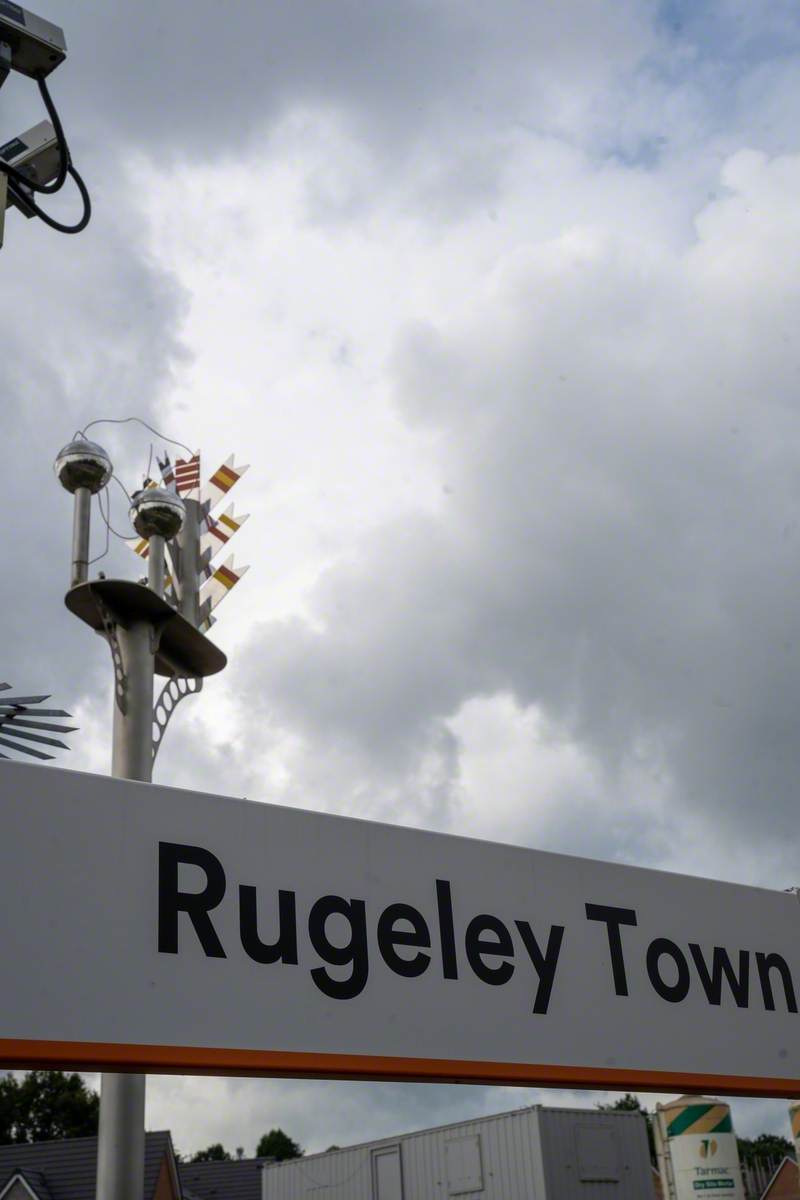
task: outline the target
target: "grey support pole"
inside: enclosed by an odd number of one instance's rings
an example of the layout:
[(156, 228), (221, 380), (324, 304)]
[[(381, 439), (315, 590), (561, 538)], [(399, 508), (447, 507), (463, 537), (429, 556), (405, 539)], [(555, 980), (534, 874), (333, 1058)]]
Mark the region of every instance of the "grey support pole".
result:
[(184, 523), (176, 538), (179, 548), (180, 574), (179, 599), (179, 610), (189, 623), (197, 628), (199, 624), (199, 594), (198, 585), (200, 570), (200, 529), (201, 505), (195, 500), (188, 499), (184, 501), (185, 507)]
[(154, 535), (149, 538), (148, 565), (148, 585), (158, 596), (163, 597), (164, 593), (165, 567), (165, 542), (163, 537)]
[[(97, 1200), (142, 1200), (144, 1183), (145, 1125), (145, 1076), (140, 1074), (121, 1074), (103, 1073), (101, 1081), (101, 1095), (96, 1194)], [(127, 682), (125, 712), (115, 702), (113, 724), (112, 773), (115, 777), (150, 782), (152, 777), (153, 737), (154, 631), (151, 622), (137, 621), (126, 628), (117, 624), (116, 633)], [(163, 539), (160, 544), (163, 568)]]
[(116, 628), (127, 684), (125, 711), (115, 702), (113, 722), (112, 776), (147, 782), (152, 781), (152, 762), (153, 742), (152, 737), (154, 670), (154, 627), (150, 621), (133, 621), (128, 628), (118, 624)]
[(73, 587), (86, 581), (88, 577), (88, 568), (90, 529), (90, 516), (91, 494), (89, 488), (84, 486), (76, 489), (74, 496), (73, 529), (70, 587)]
[[(112, 772), (113, 776), (148, 783), (152, 781), (155, 655), (162, 625), (158, 615), (148, 619), (145, 611), (124, 621), (116, 621), (114, 631), (124, 679), (124, 699), (115, 694), (113, 725)], [(140, 1074), (102, 1074), (96, 1191), (96, 1200), (142, 1200), (144, 1179), (146, 1077)], [(165, 538), (175, 536), (184, 518), (184, 505), (178, 497), (159, 489), (144, 489), (134, 495), (132, 518), (137, 532), (148, 539), (148, 589), (163, 601), (165, 570)]]
[(137, 1074), (124, 1075), (104, 1073), (101, 1078), (101, 1098), (97, 1169), (96, 1200), (142, 1200), (144, 1187), (145, 1119), (145, 1076)]

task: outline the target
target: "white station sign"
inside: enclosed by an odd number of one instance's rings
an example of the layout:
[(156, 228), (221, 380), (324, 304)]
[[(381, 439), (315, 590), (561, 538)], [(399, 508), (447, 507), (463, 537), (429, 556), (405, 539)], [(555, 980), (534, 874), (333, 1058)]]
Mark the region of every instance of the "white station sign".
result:
[(0, 1064), (235, 1074), (468, 1081), (800, 1096), (800, 905), (798, 896), (281, 807), (14, 763), (0, 764), (0, 963)]

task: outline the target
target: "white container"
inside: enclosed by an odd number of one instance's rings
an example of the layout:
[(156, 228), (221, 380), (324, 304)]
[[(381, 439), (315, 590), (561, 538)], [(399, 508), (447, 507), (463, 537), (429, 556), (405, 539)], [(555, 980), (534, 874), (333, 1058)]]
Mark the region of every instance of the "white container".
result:
[(651, 1200), (654, 1194), (645, 1123), (640, 1113), (604, 1113), (589, 1109), (550, 1109), (535, 1107), (419, 1131), (264, 1167), (262, 1200), (415, 1200), (597, 1200)]
[(736, 1140), (729, 1106), (712, 1097), (684, 1096), (665, 1105), (656, 1105), (655, 1140), (664, 1200), (746, 1200)]

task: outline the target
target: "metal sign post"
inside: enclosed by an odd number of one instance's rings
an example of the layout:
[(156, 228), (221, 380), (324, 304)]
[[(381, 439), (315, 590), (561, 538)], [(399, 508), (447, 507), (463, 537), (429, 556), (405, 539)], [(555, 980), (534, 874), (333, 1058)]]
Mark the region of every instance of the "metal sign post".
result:
[[(109, 638), (118, 642), (114, 662), (121, 689), (114, 706), (112, 745), (112, 773), (115, 777), (151, 782), (153, 757), (152, 716), (154, 673), (153, 642), (156, 626), (147, 619), (132, 621), (127, 626), (111, 618), (109, 622)], [(117, 1200), (141, 1200), (144, 1174), (146, 1080), (143, 1074), (119, 1074), (106, 1072), (102, 1074), (98, 1148), (96, 1197)]]
[[(150, 783), (154, 759), (175, 704), (186, 695), (199, 691), (203, 678), (224, 668), (226, 657), (200, 632), (200, 504), (194, 499), (187, 505), (179, 494), (199, 486), (199, 454), (187, 463), (177, 463), (174, 475), (165, 472), (165, 487), (157, 487), (150, 481), (134, 495), (130, 518), (140, 538), (133, 546), (149, 562), (146, 585), (120, 580), (88, 580), (91, 496), (105, 488), (112, 473), (111, 462), (102, 448), (80, 436), (63, 449), (56, 462), (56, 472), (64, 487), (75, 495), (71, 584), (65, 600), (68, 608), (109, 642), (114, 670), (114, 697), (112, 775), (121, 779)], [(96, 1195), (103, 1200), (141, 1200), (144, 1166), (145, 1075), (102, 1073)], [(167, 683), (154, 710), (154, 675), (167, 676)], [(165, 548), (170, 550), (174, 570), (167, 586)], [(173, 703), (164, 705), (167, 692)]]

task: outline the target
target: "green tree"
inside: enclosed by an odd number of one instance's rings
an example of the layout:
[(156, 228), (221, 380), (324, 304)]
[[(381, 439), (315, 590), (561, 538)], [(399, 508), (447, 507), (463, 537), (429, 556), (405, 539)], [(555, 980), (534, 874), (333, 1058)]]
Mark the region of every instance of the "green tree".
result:
[(737, 1143), (741, 1160), (746, 1163), (758, 1161), (775, 1161), (793, 1153), (793, 1145), (787, 1138), (779, 1135), (763, 1133), (754, 1139), (737, 1138)]
[(224, 1161), (232, 1161), (232, 1157), (228, 1151), (223, 1147), (221, 1143), (214, 1143), (202, 1150), (197, 1151), (191, 1158), (189, 1162)]
[(281, 1129), (272, 1129), (261, 1137), (256, 1149), (256, 1157), (270, 1157), (280, 1161), (298, 1158), (304, 1153), (300, 1146)]
[(600, 1104), (596, 1106), (600, 1111), (609, 1112), (621, 1111), (628, 1112), (639, 1112), (644, 1116), (646, 1124), (649, 1150), (651, 1161), (655, 1164), (657, 1159), (653, 1126), (654, 1114), (645, 1108), (637, 1096), (631, 1093), (626, 1093), (611, 1104)]
[(609, 1112), (614, 1111), (630, 1111), (639, 1112), (648, 1115), (646, 1110), (637, 1096), (631, 1093), (626, 1093), (611, 1104), (598, 1104), (597, 1108), (601, 1111)]
[(0, 1143), (26, 1143), (72, 1137), (91, 1136), (97, 1133), (99, 1109), (99, 1098), (76, 1073), (36, 1070), (28, 1073), (19, 1082), (9, 1074), (0, 1079)]
[(14, 1077), (9, 1074), (0, 1077), (0, 1144), (9, 1144), (15, 1141), (17, 1111), (17, 1094), (18, 1086)]

